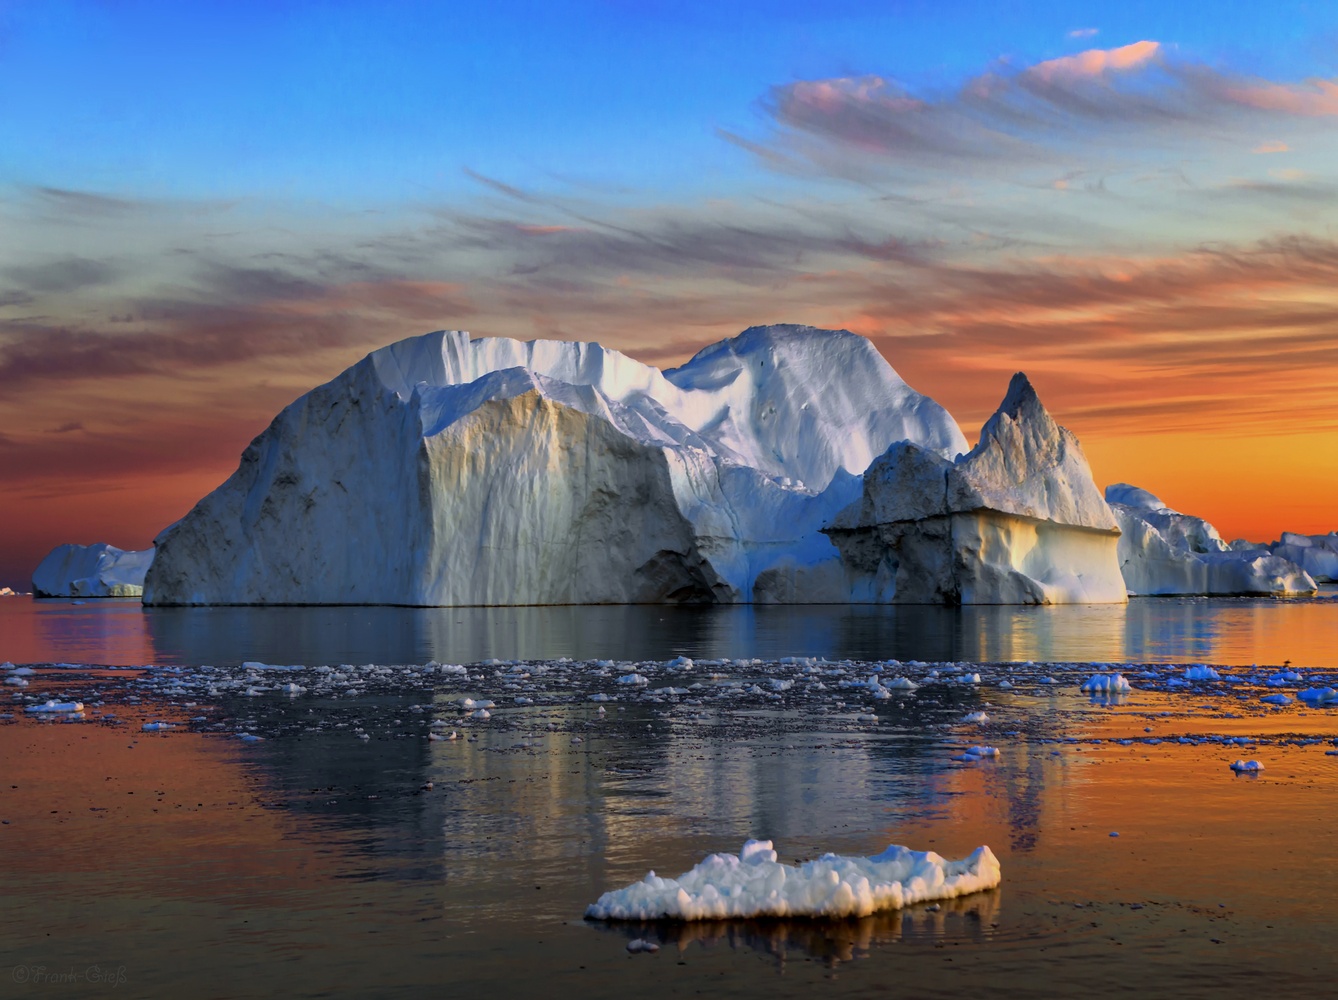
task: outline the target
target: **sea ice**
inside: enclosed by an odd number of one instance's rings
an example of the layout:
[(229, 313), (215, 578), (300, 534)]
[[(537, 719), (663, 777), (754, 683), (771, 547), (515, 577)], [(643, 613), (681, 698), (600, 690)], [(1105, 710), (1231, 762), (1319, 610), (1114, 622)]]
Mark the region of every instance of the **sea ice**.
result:
[(794, 867), (779, 863), (771, 841), (749, 840), (738, 855), (714, 853), (677, 879), (664, 879), (651, 872), (646, 878), (625, 888), (605, 893), (585, 911), (587, 918), (602, 920), (703, 920), (764, 917), (838, 917), (862, 916), (932, 900), (948, 899), (996, 887), (1002, 878), (999, 863), (987, 845), (978, 848), (962, 861), (945, 860), (933, 852), (917, 852), (895, 845), (872, 857), (848, 857), (829, 854)]
[(1313, 706), (1318, 706), (1338, 703), (1338, 691), (1331, 687), (1305, 689), (1297, 692), (1297, 698)]
[(1238, 759), (1229, 765), (1230, 769), (1238, 773), (1256, 773), (1265, 769), (1263, 764), (1256, 760), (1248, 760)]
[(42, 704), (29, 706), (24, 710), (29, 713), (80, 713), (85, 709), (82, 702), (75, 701), (69, 702), (58, 702), (54, 700), (49, 700)]
[(1079, 687), (1081, 691), (1091, 693), (1112, 693), (1127, 692), (1132, 690), (1131, 686), (1126, 678), (1121, 673), (1109, 673), (1107, 674), (1094, 674)]

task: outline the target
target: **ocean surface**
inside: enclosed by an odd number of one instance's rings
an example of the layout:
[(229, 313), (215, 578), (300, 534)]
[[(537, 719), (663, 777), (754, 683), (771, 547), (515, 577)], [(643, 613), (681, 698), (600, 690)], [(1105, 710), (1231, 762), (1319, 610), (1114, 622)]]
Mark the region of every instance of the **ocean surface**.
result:
[[(1303, 601), (1136, 601), (1126, 608), (412, 609), (381, 608), (141, 609), (137, 603), (0, 600), (0, 659), (37, 667), (8, 671), (0, 713), (0, 851), (6, 859), (0, 915), (0, 996), (385, 997), (457, 995), (582, 997), (1031, 997), (1327, 995), (1338, 972), (1338, 912), (1331, 903), (1332, 817), (1338, 814), (1338, 700), (1303, 696), (1338, 684), (1338, 599)], [(583, 920), (587, 904), (654, 871), (672, 877), (753, 837), (770, 838), (786, 863), (835, 852), (869, 856), (894, 843), (956, 859), (988, 844), (1003, 865), (1000, 889), (860, 919), (608, 924)], [(1109, 668), (1119, 662), (1133, 689), (1112, 695), (1082, 692), (1083, 681)], [(81, 714), (27, 711), (50, 700), (83, 703)], [(916, 689), (869, 683), (874, 673), (912, 677)], [(993, 745), (999, 756), (963, 760), (966, 746)], [(1258, 775), (1233, 773), (1236, 758), (1262, 762)], [(628, 951), (632, 940), (651, 941), (659, 951)]]
[(641, 659), (821, 656), (829, 659), (965, 661), (1204, 662), (1232, 665), (1291, 663), (1296, 666), (1323, 666), (1338, 663), (1338, 592), (1329, 589), (1314, 599), (1144, 598), (1121, 605), (1026, 607), (817, 606), (697, 607), (630, 606), (424, 609), (395, 607), (143, 608), (137, 601), (0, 599), (0, 659), (15, 662), (70, 662), (115, 665), (233, 665), (249, 660), (287, 664), (475, 662), (487, 659)]

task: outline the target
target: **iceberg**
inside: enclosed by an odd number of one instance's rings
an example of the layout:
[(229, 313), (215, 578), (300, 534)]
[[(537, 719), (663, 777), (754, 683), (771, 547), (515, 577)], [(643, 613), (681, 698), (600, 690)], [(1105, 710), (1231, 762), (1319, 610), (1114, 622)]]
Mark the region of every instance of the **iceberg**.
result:
[(127, 551), (105, 543), (96, 543), (91, 545), (65, 544), (56, 547), (42, 561), (33, 574), (32, 581), (34, 597), (136, 597), (142, 594), (146, 573), (154, 557), (154, 550)]
[(997, 887), (1002, 879), (999, 861), (986, 845), (978, 848), (962, 861), (945, 860), (934, 852), (917, 852), (895, 845), (872, 857), (852, 857), (829, 854), (796, 866), (779, 863), (771, 841), (749, 840), (738, 854), (713, 854), (676, 879), (661, 878), (652, 871), (640, 882), (606, 893), (586, 909), (588, 920), (674, 920), (681, 921), (800, 917), (827, 918), (862, 917), (923, 902), (949, 899)]
[(1148, 491), (1126, 484), (1107, 486), (1106, 499), (1119, 522), (1121, 532), (1118, 548), (1120, 568), (1130, 593), (1141, 595), (1187, 595), (1307, 594), (1316, 592), (1315, 580), (1299, 565), (1263, 547), (1228, 545), (1213, 526), (1204, 519), (1176, 511)]
[(966, 450), (966, 440), (946, 409), (907, 386), (867, 339), (847, 332), (775, 325), (755, 328), (703, 350), (682, 367), (664, 372), (592, 343), (475, 339), (460, 331), (434, 333), (389, 345), (293, 403), (245, 450), (237, 472), (156, 539), (157, 553), (145, 585), (145, 604), (386, 603), (412, 605), (481, 605), (848, 600), (839, 554), (820, 529), (859, 495), (861, 473), (894, 442), (910, 440), (929, 455), (949, 459)]
[(1325, 534), (1308, 535), (1284, 531), (1280, 540), (1266, 547), (1272, 554), (1296, 564), (1316, 581), (1325, 583), (1338, 582), (1338, 531)]
[(860, 599), (878, 602), (937, 604), (1011, 604), (1122, 603), (1128, 598), (1117, 558), (1118, 523), (1096, 486), (1076, 436), (1053, 420), (1023, 373), (1014, 375), (1002, 404), (982, 429), (979, 441), (971, 451), (952, 460), (907, 440), (892, 445), (865, 472), (860, 498), (840, 513), (826, 532), (841, 551), (844, 568), (855, 578), (850, 590)]

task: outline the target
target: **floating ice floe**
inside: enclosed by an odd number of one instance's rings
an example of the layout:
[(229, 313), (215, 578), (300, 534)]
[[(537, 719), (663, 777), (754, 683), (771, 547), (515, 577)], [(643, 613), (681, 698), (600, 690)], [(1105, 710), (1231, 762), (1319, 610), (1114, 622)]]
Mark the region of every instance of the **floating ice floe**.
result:
[(1208, 666), (1199, 664), (1190, 666), (1185, 669), (1185, 680), (1190, 681), (1203, 681), (1220, 680), (1221, 676), (1218, 671)]
[(1107, 674), (1094, 674), (1080, 686), (1080, 691), (1094, 693), (1110, 693), (1127, 692), (1132, 690), (1131, 686), (1126, 678), (1121, 673), (1111, 673)]
[(1263, 764), (1256, 760), (1248, 760), (1238, 759), (1229, 765), (1230, 769), (1238, 773), (1256, 773), (1265, 769)]
[(1261, 697), (1260, 701), (1271, 705), (1284, 706), (1292, 704), (1294, 699), (1287, 695), (1279, 693)]
[(984, 724), (990, 721), (989, 717), (984, 711), (976, 711), (968, 713), (961, 718), (962, 723), (976, 724)]
[(52, 700), (48, 700), (44, 704), (28, 706), (25, 712), (32, 713), (49, 713), (53, 714), (64, 713), (78, 713), (84, 710), (83, 702), (59, 702)]
[(951, 757), (952, 760), (967, 763), (974, 763), (986, 758), (996, 758), (999, 754), (998, 749), (990, 746), (972, 746), (962, 753)]
[(926, 901), (948, 899), (997, 887), (1001, 880), (1000, 864), (987, 846), (979, 847), (962, 861), (945, 860), (934, 852), (917, 852), (895, 845), (872, 857), (851, 857), (829, 854), (794, 867), (779, 863), (771, 841), (749, 840), (738, 855), (714, 853), (677, 879), (664, 879), (651, 872), (640, 882), (604, 894), (586, 910), (587, 918), (602, 920), (703, 920), (764, 917), (838, 917), (863, 916)]
[(634, 672), (617, 678), (617, 683), (629, 686), (643, 687), (649, 685), (649, 679), (642, 674)]
[(1331, 687), (1305, 689), (1297, 692), (1297, 698), (1312, 706), (1328, 705), (1338, 703), (1338, 691)]
[(142, 730), (148, 732), (169, 730), (174, 728), (174, 724), (169, 722), (150, 722), (142, 725)]

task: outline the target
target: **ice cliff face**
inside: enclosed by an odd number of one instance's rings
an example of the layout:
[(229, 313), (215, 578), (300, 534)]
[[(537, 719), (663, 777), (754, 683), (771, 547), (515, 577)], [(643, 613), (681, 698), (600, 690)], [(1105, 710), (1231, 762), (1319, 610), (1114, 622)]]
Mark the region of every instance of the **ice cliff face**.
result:
[(827, 531), (840, 550), (852, 593), (865, 600), (907, 603), (1122, 603), (1127, 597), (1115, 555), (1118, 531), (1114, 515), (1098, 491), (1076, 437), (1053, 421), (1023, 374), (1014, 377), (1002, 405), (983, 427), (977, 447), (951, 462), (910, 442), (895, 443), (866, 470), (860, 499), (840, 513)]
[(1121, 569), (1130, 593), (1141, 595), (1230, 595), (1312, 593), (1316, 588), (1314, 580), (1302, 567), (1278, 551), (1270, 552), (1267, 547), (1228, 547), (1214, 527), (1205, 520), (1170, 509), (1152, 493), (1127, 484), (1114, 484), (1106, 489), (1106, 499), (1120, 524), (1119, 557)]
[(134, 597), (142, 594), (146, 572), (154, 557), (154, 550), (126, 551), (102, 542), (89, 545), (64, 544), (57, 547), (43, 559), (32, 575), (34, 597)]
[(782, 326), (754, 329), (702, 351), (682, 367), (664, 373), (595, 344), (470, 338), (465, 332), (436, 333), (390, 345), (293, 403), (248, 447), (234, 475), (161, 535), (145, 589), (145, 603), (391, 603), (425, 605), (849, 599), (837, 551), (819, 529), (860, 494), (860, 473), (895, 441), (908, 440), (935, 457), (954, 457), (967, 448), (959, 428), (944, 408), (909, 388), (866, 340), (849, 333)]

